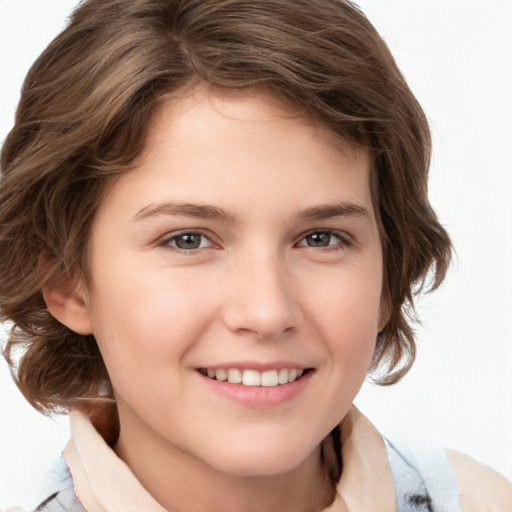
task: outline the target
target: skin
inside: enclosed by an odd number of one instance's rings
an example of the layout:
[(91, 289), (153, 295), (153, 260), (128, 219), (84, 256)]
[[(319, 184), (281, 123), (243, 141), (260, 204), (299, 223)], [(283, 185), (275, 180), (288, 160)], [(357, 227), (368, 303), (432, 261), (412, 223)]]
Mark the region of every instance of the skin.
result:
[[(75, 331), (95, 335), (111, 378), (119, 408), (121, 431), (116, 450), (152, 495), (168, 510), (190, 511), (274, 510), (298, 512), (323, 509), (333, 498), (320, 457), (320, 443), (347, 412), (366, 375), (381, 324), (382, 251), (369, 188), (370, 159), (365, 151), (350, 146), (288, 112), (272, 99), (256, 93), (227, 93), (199, 88), (182, 97), (168, 100), (160, 107), (151, 124), (145, 151), (135, 169), (119, 177), (98, 210), (91, 232), (90, 254), (92, 285), (87, 293), (71, 295), (62, 290), (46, 290), (45, 297), (52, 313)], [(276, 405), (254, 407), (214, 392), (197, 369), (211, 367), (230, 367), (231, 362), (270, 364), (284, 360), (310, 369), (306, 384), (294, 396)], [(183, 250), (183, 233), (191, 233), (200, 247)], [(215, 207), (211, 209), (175, 208), (181, 203)]]

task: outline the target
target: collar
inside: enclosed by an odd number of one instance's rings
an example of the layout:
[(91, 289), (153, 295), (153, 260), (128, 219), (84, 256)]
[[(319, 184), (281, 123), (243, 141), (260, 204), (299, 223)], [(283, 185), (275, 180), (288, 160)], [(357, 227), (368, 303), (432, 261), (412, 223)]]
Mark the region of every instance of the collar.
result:
[[(71, 438), (64, 450), (64, 457), (73, 477), (75, 493), (84, 507), (89, 512), (112, 512), (120, 509), (126, 512), (167, 512), (164, 508), (157, 503), (137, 479), (128, 466), (119, 458), (94, 427), (88, 417), (77, 409), (70, 413)], [(352, 406), (340, 425), (343, 468), (334, 502), (322, 512), (365, 512), (369, 510), (378, 510), (382, 512), (396, 512), (393, 480), (382, 437), (368, 419), (361, 414), (356, 407)]]

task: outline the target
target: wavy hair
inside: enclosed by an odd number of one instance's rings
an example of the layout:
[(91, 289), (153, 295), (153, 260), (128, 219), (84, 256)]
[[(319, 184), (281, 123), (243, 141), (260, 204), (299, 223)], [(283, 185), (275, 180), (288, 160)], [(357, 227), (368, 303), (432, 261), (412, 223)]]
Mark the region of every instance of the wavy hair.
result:
[(450, 240), (428, 201), (427, 186), (431, 141), (427, 119), (399, 70), (387, 46), (361, 11), (348, 0), (86, 0), (73, 12), (68, 25), (33, 64), (24, 83), (14, 125), (3, 146), (1, 156), (0, 211), (0, 314), (12, 326), (3, 352), (24, 395), (38, 409), (47, 412), (65, 410), (78, 400), (111, 393), (108, 376), (93, 336), (78, 335), (50, 316), (42, 296), (42, 288), (65, 274), (76, 283), (91, 283), (87, 258), (90, 227), (99, 203), (114, 178), (131, 167), (143, 148), (149, 120), (159, 102), (198, 82), (227, 89), (260, 88), (300, 110), (302, 115), (350, 143), (367, 148), (372, 158), (371, 190), (382, 240), (384, 264), (383, 299), (390, 317), (377, 340), (372, 369), (381, 384), (393, 384), (411, 368), (415, 354), (412, 311), (414, 295), (421, 290), (438, 288), (445, 275), (451, 255)]

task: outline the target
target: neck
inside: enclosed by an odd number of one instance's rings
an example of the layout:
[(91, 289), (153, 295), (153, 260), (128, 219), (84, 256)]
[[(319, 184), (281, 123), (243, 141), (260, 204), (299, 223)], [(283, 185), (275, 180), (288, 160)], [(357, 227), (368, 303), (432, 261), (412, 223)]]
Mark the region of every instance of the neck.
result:
[(142, 484), (156, 500), (169, 512), (209, 512), (221, 510), (225, 512), (243, 511), (248, 512), (267, 512), (272, 509), (282, 512), (318, 512), (329, 506), (334, 497), (334, 491), (324, 464), (318, 447), (299, 465), (284, 473), (263, 476), (257, 475), (240, 476), (224, 472), (206, 463), (195, 456), (170, 445), (164, 439), (153, 436), (144, 435), (144, 426), (140, 424), (134, 428), (132, 424), (128, 429), (121, 428), (121, 433), (114, 450), (125, 461)]

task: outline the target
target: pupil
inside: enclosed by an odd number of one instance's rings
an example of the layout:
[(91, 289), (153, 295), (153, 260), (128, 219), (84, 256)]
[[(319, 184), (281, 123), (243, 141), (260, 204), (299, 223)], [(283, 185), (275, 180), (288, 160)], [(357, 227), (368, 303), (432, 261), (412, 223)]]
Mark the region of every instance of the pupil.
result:
[(178, 248), (183, 249), (197, 249), (200, 245), (200, 235), (194, 234), (183, 234), (176, 239), (176, 244)]
[(307, 236), (307, 241), (309, 246), (316, 247), (325, 247), (329, 245), (330, 241), (330, 233), (322, 232), (317, 232), (319, 233), (314, 233)]

